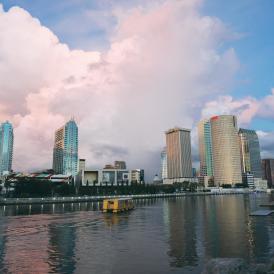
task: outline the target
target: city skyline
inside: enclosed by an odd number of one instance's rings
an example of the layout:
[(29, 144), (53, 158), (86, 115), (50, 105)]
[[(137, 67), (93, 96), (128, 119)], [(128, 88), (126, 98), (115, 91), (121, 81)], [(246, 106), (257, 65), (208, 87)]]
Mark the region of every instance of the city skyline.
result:
[[(212, 115), (235, 114), (239, 119), (239, 127), (255, 129), (260, 137), (263, 158), (274, 156), (274, 125), (272, 120), (273, 92), (272, 61), (270, 48), (265, 46), (273, 31), (265, 19), (273, 20), (270, 12), (274, 4), (267, 0), (264, 4), (230, 1), (226, 15), (217, 0), (205, 1), (148, 1), (115, 1), (111, 6), (101, 1), (77, 1), (77, 5), (69, 1), (61, 4), (38, 1), (35, 5), (29, 1), (1, 1), (0, 24), (5, 31), (1, 33), (0, 55), (5, 57), (1, 67), (0, 90), (1, 96), (0, 121), (12, 121), (17, 137), (14, 150), (14, 169), (21, 170), (48, 168), (51, 164), (54, 129), (65, 123), (73, 114), (76, 118), (80, 131), (81, 146), (79, 154), (96, 168), (116, 159), (126, 159), (129, 166), (146, 166), (151, 172), (150, 177), (159, 172), (160, 161), (159, 152), (164, 142), (162, 134), (167, 128), (179, 125), (192, 129), (194, 164), (198, 166), (197, 132), (196, 127), (197, 122)], [(76, 18), (83, 18), (85, 24), (78, 25)], [(257, 25), (249, 18), (256, 18)], [(241, 16), (235, 16), (235, 9)], [(20, 45), (15, 52), (14, 45)], [(26, 40), (24, 33), (30, 34)], [(196, 39), (188, 39), (190, 34)]]

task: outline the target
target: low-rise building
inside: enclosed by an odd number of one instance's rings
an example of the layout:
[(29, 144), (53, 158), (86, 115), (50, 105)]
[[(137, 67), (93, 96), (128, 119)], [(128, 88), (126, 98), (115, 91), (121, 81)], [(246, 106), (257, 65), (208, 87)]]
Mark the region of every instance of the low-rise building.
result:
[(144, 183), (144, 170), (142, 169), (133, 169), (135, 170), (131, 170), (130, 175), (130, 179), (132, 183)]
[(163, 184), (167, 184), (182, 183), (184, 182), (197, 183), (199, 182), (197, 176), (196, 178), (192, 177), (187, 177), (185, 178), (179, 178), (165, 179), (163, 180)]
[(268, 183), (267, 180), (262, 179), (258, 178), (254, 178), (254, 183), (255, 189), (256, 191), (260, 191), (267, 192), (268, 187)]
[(243, 178), (243, 184), (248, 185), (249, 188), (253, 189), (255, 188), (254, 179), (254, 175), (251, 173), (243, 173), (242, 180)]

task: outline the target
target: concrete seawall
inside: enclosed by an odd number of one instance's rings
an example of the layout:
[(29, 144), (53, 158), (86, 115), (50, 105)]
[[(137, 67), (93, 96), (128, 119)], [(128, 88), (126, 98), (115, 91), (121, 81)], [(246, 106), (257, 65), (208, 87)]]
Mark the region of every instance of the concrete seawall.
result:
[(69, 203), (75, 203), (88, 202), (101, 201), (107, 198), (122, 198), (127, 197), (135, 199), (142, 199), (161, 198), (172, 197), (195, 196), (225, 195), (246, 194), (254, 193), (248, 190), (238, 189), (234, 190), (225, 190), (210, 192), (201, 192), (187, 193), (185, 192), (181, 193), (159, 194), (151, 194), (129, 195), (121, 195), (99, 196), (85, 196), (63, 197), (58, 197), (36, 198), (0, 198), (0, 205), (15, 205), (36, 204), (46, 204)]

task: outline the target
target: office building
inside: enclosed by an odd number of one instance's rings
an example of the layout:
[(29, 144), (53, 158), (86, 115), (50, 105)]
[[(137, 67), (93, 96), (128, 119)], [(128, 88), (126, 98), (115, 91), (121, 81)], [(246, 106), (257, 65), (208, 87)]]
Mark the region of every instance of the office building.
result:
[(167, 169), (167, 157), (166, 148), (165, 146), (161, 153), (161, 179), (163, 180), (168, 178), (167, 173), (168, 172)]
[(262, 169), (263, 175), (262, 173), (263, 179), (267, 180), (267, 183), (269, 188), (273, 188), (274, 186), (274, 159), (263, 159), (262, 162)]
[(11, 172), (12, 168), (13, 153), (13, 149), (14, 137), (12, 124), (7, 121), (3, 123), (2, 123), (0, 127), (0, 175), (5, 175)]
[(190, 130), (178, 128), (174, 128), (166, 131), (166, 143), (167, 161), (168, 179), (181, 178), (192, 178), (192, 166), (191, 149), (191, 145)]
[(198, 127), (198, 136), (199, 146), (200, 166), (200, 175), (201, 177), (208, 176), (213, 176), (213, 161), (212, 150), (211, 129), (211, 125), (210, 120), (203, 120), (199, 122)]
[(70, 175), (75, 176), (78, 171), (78, 128), (74, 120), (72, 119), (62, 127), (55, 132), (55, 139), (53, 155), (53, 169), (55, 174), (59, 174)]
[(219, 116), (215, 116), (210, 119), (211, 127), (212, 146), (213, 158), (213, 165), (214, 181), (215, 185), (224, 185), (228, 184), (233, 185), (237, 184), (242, 183), (241, 161), (240, 152), (240, 148), (238, 135), (237, 120), (235, 116), (231, 115), (221, 115)]
[(131, 184), (132, 183), (144, 183), (144, 169), (133, 169), (135, 170), (131, 170), (130, 175)]
[(117, 169), (126, 169), (126, 162), (124, 161), (115, 161), (114, 164), (114, 168)]
[(254, 175), (254, 178), (262, 178), (262, 169), (261, 162), (260, 149), (259, 140), (256, 131), (247, 129), (242, 129), (242, 127), (239, 131), (240, 148), (241, 156), (241, 161), (242, 171), (245, 175), (246, 174), (250, 173)]

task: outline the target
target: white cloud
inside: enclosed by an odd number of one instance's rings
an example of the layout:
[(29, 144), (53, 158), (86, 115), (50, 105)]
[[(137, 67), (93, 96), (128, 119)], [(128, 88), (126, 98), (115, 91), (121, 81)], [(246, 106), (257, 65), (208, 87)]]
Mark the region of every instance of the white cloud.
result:
[[(0, 9), (0, 94), (2, 99), (0, 106), (0, 119), (10, 119), (15, 125), (15, 151), (14, 168), (22, 170), (51, 166), (53, 137), (54, 131), (73, 115), (78, 120), (80, 139), (80, 156), (86, 158), (89, 166), (101, 166), (112, 161), (118, 157), (124, 157), (131, 167), (143, 167), (153, 173), (157, 171), (157, 154), (164, 142), (163, 134), (166, 129), (175, 125), (191, 128), (199, 116), (199, 109), (208, 98), (226, 93), (233, 82), (233, 78), (239, 67), (239, 62), (233, 49), (221, 50), (227, 40), (233, 38), (233, 33), (217, 18), (203, 16), (199, 13), (200, 1), (185, 0), (160, 2), (156, 1), (154, 5), (114, 11), (118, 24), (111, 36), (111, 43), (108, 52), (94, 52), (70, 50), (67, 45), (60, 43), (55, 35), (23, 9), (16, 7), (6, 12)], [(106, 154), (97, 153), (101, 148)]]

